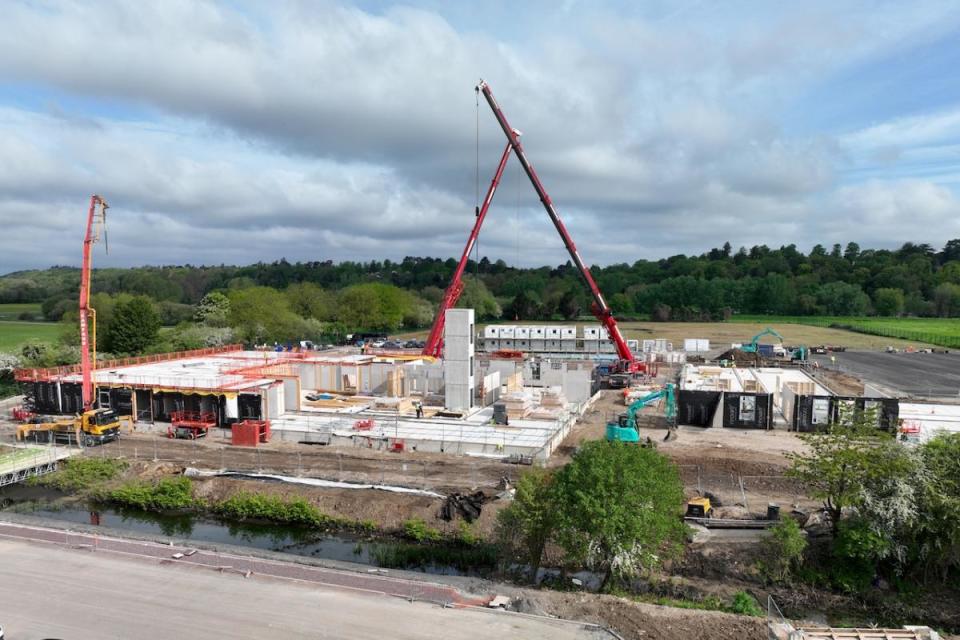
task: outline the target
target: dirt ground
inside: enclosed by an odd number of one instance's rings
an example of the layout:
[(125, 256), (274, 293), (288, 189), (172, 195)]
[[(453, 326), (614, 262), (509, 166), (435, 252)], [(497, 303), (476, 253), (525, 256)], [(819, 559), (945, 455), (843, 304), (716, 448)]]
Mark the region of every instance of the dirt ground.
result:
[[(226, 478), (212, 478), (194, 481), (196, 496), (218, 501), (225, 499), (238, 492), (255, 490), (260, 493), (285, 497), (299, 497), (307, 499), (324, 514), (356, 520), (376, 522), (385, 531), (400, 529), (405, 521), (412, 518), (420, 518), (442, 532), (451, 533), (456, 532), (459, 521), (445, 522), (438, 517), (441, 500), (432, 497), (393, 493), (384, 491), (345, 489), (330, 489), (272, 482)], [(507, 504), (501, 501), (493, 500), (484, 505), (481, 515), (472, 525), (472, 531), (485, 537), (492, 536), (496, 520), (496, 513)]]
[[(661, 409), (654, 405), (643, 409), (638, 417), (641, 439), (650, 438), (662, 452), (679, 466), (688, 498), (709, 492), (731, 506), (738, 504), (758, 514), (764, 512), (768, 503), (776, 503), (786, 510), (796, 507), (806, 510), (816, 508), (817, 502), (808, 498), (795, 480), (784, 477), (791, 461), (783, 454), (803, 451), (805, 445), (794, 433), (781, 430), (765, 431), (741, 429), (717, 429), (680, 426), (677, 430), (677, 439), (663, 442), (667, 432)], [(550, 467), (557, 468), (566, 464), (577, 447), (584, 442), (604, 438), (606, 424), (626, 410), (621, 392), (607, 391), (587, 412), (548, 463)]]
[(625, 638), (656, 640), (696, 639), (701, 640), (761, 640), (766, 637), (766, 619), (729, 614), (720, 612), (673, 608), (634, 602), (613, 596), (547, 591), (541, 591), (530, 595), (536, 607), (550, 614), (599, 624), (612, 628)]
[(442, 493), (458, 490), (493, 490), (500, 482), (502, 477), (516, 478), (521, 468), (495, 460), (416, 452), (393, 453), (350, 447), (329, 447), (280, 442), (266, 444), (256, 448), (232, 447), (216, 433), (202, 440), (169, 439), (156, 433), (142, 432), (126, 436), (118, 443), (111, 443), (102, 448), (92, 449), (87, 455), (116, 455), (143, 460), (157, 460), (205, 469), (225, 469), (269, 473), (363, 483), (390, 484), (427, 489)]
[[(754, 323), (694, 322), (635, 322), (626, 321), (618, 323), (626, 338), (646, 339), (661, 338), (672, 342), (681, 349), (684, 338), (710, 339), (712, 347), (728, 346), (733, 343), (745, 343), (768, 326), (784, 336), (786, 345), (837, 345), (860, 349), (882, 349), (889, 345), (897, 348), (931, 346), (923, 343), (857, 333), (843, 330), (795, 324), (779, 323), (766, 324)], [(427, 330), (400, 334), (400, 338), (426, 338)], [(526, 324), (558, 324), (543, 321), (531, 322)], [(581, 322), (568, 322), (567, 324), (584, 324)], [(482, 330), (485, 325), (478, 325), (478, 330)]]
[[(442, 494), (481, 490), (489, 496), (496, 495), (503, 480), (514, 482), (527, 467), (479, 458), (415, 452), (393, 453), (356, 448), (315, 446), (291, 443), (271, 443), (254, 449), (229, 446), (219, 433), (199, 441), (171, 440), (156, 432), (139, 432), (107, 445), (91, 449), (84, 455), (121, 457), (140, 463), (153, 463), (140, 467), (144, 473), (166, 473), (186, 467), (214, 470), (224, 469), (428, 489)], [(760, 514), (770, 501), (788, 510), (793, 506), (812, 509), (816, 504), (805, 497), (795, 482), (783, 476), (789, 464), (783, 452), (801, 450), (802, 443), (793, 433), (680, 427), (676, 441), (662, 442), (667, 430), (656, 406), (645, 408), (641, 416), (641, 438), (649, 437), (679, 466), (688, 498), (709, 492), (728, 506), (738, 505)], [(408, 518), (417, 517), (443, 525), (435, 516), (440, 500), (371, 490), (323, 489), (256, 481), (219, 479), (209, 482), (219, 490), (233, 490), (255, 481), (259, 490), (307, 496), (328, 514), (373, 521), (392, 529)], [(604, 438), (605, 424), (625, 409), (620, 392), (608, 391), (596, 402), (547, 463), (554, 469), (567, 463), (580, 443)], [(478, 533), (491, 534), (499, 503), (490, 502), (477, 524)]]

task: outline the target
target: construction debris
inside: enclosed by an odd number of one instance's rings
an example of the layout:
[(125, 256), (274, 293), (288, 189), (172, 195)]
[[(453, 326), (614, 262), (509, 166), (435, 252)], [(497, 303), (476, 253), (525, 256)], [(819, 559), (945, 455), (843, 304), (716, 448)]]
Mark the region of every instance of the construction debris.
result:
[(440, 510), (440, 517), (445, 521), (449, 522), (459, 513), (469, 523), (471, 523), (480, 516), (483, 504), (486, 500), (486, 496), (483, 491), (478, 491), (472, 494), (462, 494), (458, 492), (452, 493), (446, 499)]

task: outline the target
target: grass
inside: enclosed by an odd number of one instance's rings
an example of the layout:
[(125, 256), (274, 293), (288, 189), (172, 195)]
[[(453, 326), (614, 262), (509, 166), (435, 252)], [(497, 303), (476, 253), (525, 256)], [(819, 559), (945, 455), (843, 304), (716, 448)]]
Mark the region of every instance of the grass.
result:
[(0, 320), (6, 321), (11, 320), (17, 320), (21, 314), (29, 313), (35, 318), (39, 320), (43, 317), (40, 303), (5, 303), (0, 305)]
[(10, 353), (19, 351), (26, 342), (37, 342), (54, 343), (59, 339), (64, 330), (64, 325), (56, 323), (7, 321), (0, 321), (0, 352), (6, 352)]
[(379, 528), (376, 522), (368, 520), (355, 520), (327, 515), (303, 498), (298, 497), (288, 498), (274, 495), (243, 491), (236, 493), (224, 500), (217, 502), (207, 502), (195, 497), (191, 480), (184, 477), (163, 478), (156, 482), (131, 481), (117, 488), (97, 492), (98, 499), (121, 507), (153, 512), (161, 512), (189, 510), (209, 513), (230, 522), (263, 523), (318, 529), (346, 529), (366, 533), (376, 532)]
[(415, 518), (404, 521), (403, 525), (403, 535), (408, 538), (417, 542), (437, 542), (443, 537), (440, 531), (427, 525), (423, 519), (419, 518)]
[(239, 492), (221, 502), (212, 505), (211, 511), (217, 515), (227, 519), (242, 521), (264, 521), (273, 523), (320, 528), (328, 528), (342, 524), (339, 519), (326, 515), (303, 498), (297, 497), (286, 499), (278, 496), (247, 492)]
[(893, 318), (859, 317), (773, 316), (734, 316), (730, 321), (736, 323), (784, 323), (841, 329), (858, 333), (919, 342), (953, 348), (960, 348), (960, 319), (930, 318)]
[(698, 600), (682, 599), (659, 596), (623, 593), (619, 594), (640, 602), (676, 608), (714, 611), (718, 611), (756, 617), (763, 617), (765, 613), (755, 598), (745, 591), (739, 591), (728, 601), (713, 595)]
[(131, 481), (117, 488), (101, 492), (98, 497), (102, 500), (124, 507), (139, 509), (145, 511), (159, 512), (192, 509), (198, 505), (198, 500), (193, 496), (192, 483), (187, 477), (174, 477), (172, 478), (163, 478), (154, 483), (138, 481)]
[(74, 458), (63, 461), (59, 470), (51, 474), (34, 478), (29, 481), (31, 484), (49, 487), (67, 492), (73, 492), (85, 489), (93, 489), (102, 483), (112, 480), (128, 468), (128, 464), (124, 461), (113, 458)]

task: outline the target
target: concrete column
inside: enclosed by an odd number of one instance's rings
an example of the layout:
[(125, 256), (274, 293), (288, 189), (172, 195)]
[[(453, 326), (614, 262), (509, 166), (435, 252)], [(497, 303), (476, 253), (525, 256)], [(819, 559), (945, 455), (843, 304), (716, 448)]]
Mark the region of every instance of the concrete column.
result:
[(475, 325), (473, 309), (450, 309), (446, 311), (444, 333), (444, 360), (443, 365), (445, 392), (445, 408), (455, 411), (467, 411), (474, 406), (475, 390)]

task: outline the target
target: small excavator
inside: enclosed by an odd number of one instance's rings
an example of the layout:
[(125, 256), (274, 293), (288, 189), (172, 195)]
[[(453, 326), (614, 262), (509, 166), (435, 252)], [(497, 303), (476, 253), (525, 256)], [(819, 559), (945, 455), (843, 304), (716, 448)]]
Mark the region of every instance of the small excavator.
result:
[(606, 424), (606, 440), (615, 441), (652, 446), (648, 438), (646, 442), (641, 443), (636, 418), (638, 412), (643, 408), (661, 399), (665, 400), (665, 413), (668, 425), (668, 432), (665, 441), (674, 439), (677, 408), (675, 393), (675, 385), (667, 384), (661, 389), (650, 393), (631, 403), (626, 412), (619, 415), (617, 421)]
[(98, 241), (105, 226), (107, 203), (100, 195), (92, 195), (90, 201), (83, 247), (83, 257), (80, 286), (79, 315), (80, 332), (82, 413), (73, 417), (32, 416), (32, 412), (24, 413), (27, 421), (17, 426), (17, 440), (75, 443), (88, 447), (103, 444), (119, 438), (121, 429), (132, 431), (133, 423), (131, 416), (120, 416), (112, 409), (94, 407), (95, 393), (92, 373), (95, 366), (96, 354), (96, 320), (95, 311), (90, 305), (90, 290), (92, 263), (92, 245)]
[(766, 335), (770, 335), (778, 339), (782, 345), (784, 339), (783, 336), (769, 326), (752, 338), (750, 344), (744, 345), (740, 347), (741, 351), (749, 353), (757, 353), (759, 350), (759, 340)]

